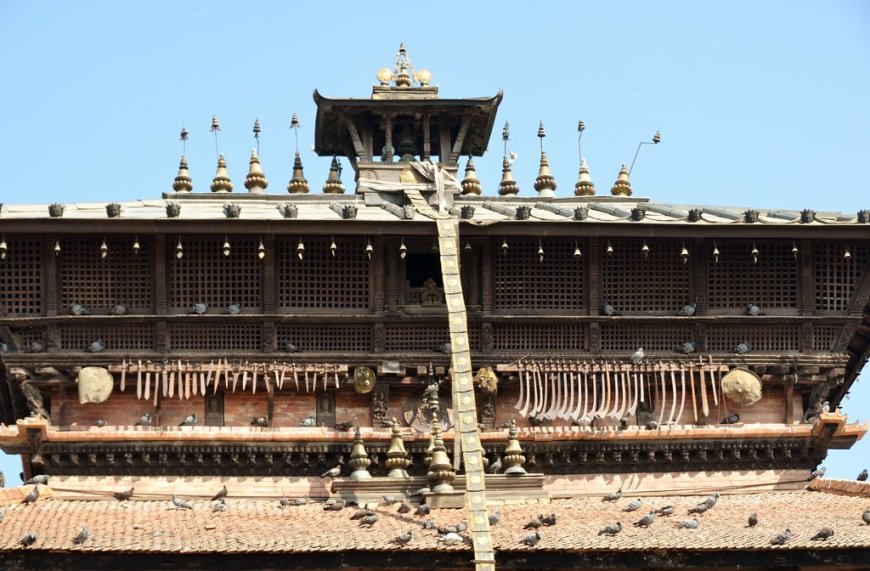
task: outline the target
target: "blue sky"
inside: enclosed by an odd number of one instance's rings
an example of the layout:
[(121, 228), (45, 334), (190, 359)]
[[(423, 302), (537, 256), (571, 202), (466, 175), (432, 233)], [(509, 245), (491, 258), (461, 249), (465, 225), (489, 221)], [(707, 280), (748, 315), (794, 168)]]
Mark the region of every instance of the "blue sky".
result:
[[(623, 162), (629, 163), (639, 142), (661, 130), (663, 143), (643, 148), (631, 180), (636, 194), (664, 202), (847, 211), (870, 207), (860, 173), (870, 155), (870, 3), (857, 1), (675, 2), (526, 2), (413, 4), (214, 2), (31, 2), (3, 0), (0, 13), (0, 201), (8, 203), (129, 200), (156, 197), (171, 187), (181, 150), (177, 135), (183, 124), (191, 133), (188, 152), (195, 190), (206, 190), (215, 171), (214, 139), (208, 131), (213, 113), (221, 119), (220, 148), (240, 189), (253, 141), (251, 129), (255, 117), (262, 123), (261, 160), (274, 190), (282, 191), (291, 175), (293, 150), (289, 119), (297, 111), (302, 122), (300, 140), (307, 177), (316, 189), (326, 177), (329, 163), (307, 150), (313, 142), (313, 89), (334, 97), (368, 97), (378, 68), (392, 65), (399, 42), (404, 40), (416, 68), (429, 68), (444, 97), (489, 96), (505, 90), (489, 154), (475, 162), (486, 193), (494, 193), (500, 176), (500, 126), (510, 120), (521, 194), (530, 195), (537, 168), (537, 125), (543, 119), (548, 135), (545, 144), (561, 196), (571, 192), (577, 173), (577, 120), (586, 122), (583, 150), (599, 193), (607, 193)], [(867, 440), (828, 461), (830, 474), (853, 478), (870, 454)], [(859, 384), (845, 407), (852, 419), (870, 417), (870, 388)], [(10, 477), (20, 469), (0, 458), (0, 466)]]

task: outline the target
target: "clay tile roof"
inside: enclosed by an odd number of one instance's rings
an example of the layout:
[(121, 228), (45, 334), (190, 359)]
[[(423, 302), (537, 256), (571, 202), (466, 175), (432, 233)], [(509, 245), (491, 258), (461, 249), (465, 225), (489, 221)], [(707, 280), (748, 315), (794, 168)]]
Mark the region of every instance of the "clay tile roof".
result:
[[(194, 510), (176, 510), (169, 501), (82, 501), (43, 499), (31, 506), (17, 504), (4, 506), (5, 520), (0, 527), (0, 553), (22, 549), (17, 542), (27, 532), (37, 533), (38, 539), (29, 550), (137, 553), (304, 553), (354, 551), (409, 551), (470, 550), (470, 546), (440, 547), (433, 531), (423, 531), (419, 525), (422, 518), (398, 514), (394, 508), (376, 508), (381, 517), (371, 530), (349, 519), (352, 509), (328, 513), (318, 504), (280, 509), (276, 500), (234, 499), (231, 492), (226, 513), (213, 513), (208, 501), (193, 501)], [(502, 521), (491, 529), (496, 551), (585, 552), (632, 552), (651, 549), (700, 552), (723, 550), (765, 551), (788, 549), (867, 549), (870, 545), (870, 526), (862, 524), (861, 515), (870, 505), (867, 497), (809, 491), (724, 495), (713, 509), (699, 517), (701, 524), (698, 530), (678, 529), (675, 524), (689, 517), (686, 512), (705, 496), (682, 496), (645, 498), (643, 508), (630, 514), (622, 511), (632, 498), (626, 497), (616, 503), (602, 502), (600, 498), (575, 498), (538, 503), (501, 506)], [(530, 532), (521, 529), (528, 520), (540, 514), (556, 514), (558, 522), (554, 528), (541, 528), (542, 539), (536, 548), (527, 548), (518, 542)], [(659, 517), (647, 530), (632, 526), (645, 512), (670, 504), (676, 511), (670, 518)], [(427, 516), (437, 525), (454, 525), (464, 518), (465, 511), (444, 509)], [(598, 530), (614, 520), (622, 522), (624, 531), (615, 537), (598, 535)], [(414, 530), (414, 539), (407, 547), (397, 548), (388, 541), (407, 530)], [(770, 546), (770, 539), (788, 527), (794, 534), (785, 547)], [(809, 538), (825, 525), (834, 528), (835, 535), (823, 543)], [(82, 526), (89, 528), (91, 538), (80, 547), (72, 541)], [(756, 511), (760, 523), (754, 528), (746, 527), (747, 516)]]

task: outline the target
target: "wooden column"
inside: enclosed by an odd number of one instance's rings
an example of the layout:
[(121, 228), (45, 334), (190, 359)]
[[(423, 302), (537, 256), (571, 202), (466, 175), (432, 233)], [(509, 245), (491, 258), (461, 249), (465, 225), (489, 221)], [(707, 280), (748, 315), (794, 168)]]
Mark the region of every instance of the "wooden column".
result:
[(690, 300), (696, 304), (696, 313), (702, 313), (706, 310), (708, 301), (707, 298), (708, 287), (707, 278), (707, 242), (703, 239), (695, 239), (693, 243), (691, 255), (692, 273), (692, 280), (690, 284)]
[(167, 281), (168, 276), (167, 261), (167, 254), (166, 237), (162, 234), (155, 234), (153, 241), (153, 288), (154, 310), (156, 315), (166, 315), (168, 306), (167, 295), (168, 286)]
[(393, 135), (392, 114), (384, 114), (383, 118), (385, 133), (385, 148), (384, 159), (387, 161), (392, 161), (395, 153), (395, 150), (393, 144)]
[(386, 242), (383, 237), (375, 237), (372, 241), (374, 252), (370, 265), (369, 279), (370, 301), (370, 312), (379, 314), (383, 313), (385, 304), (384, 279), (384, 275), (385, 257), (398, 257), (397, 253), (393, 254), (386, 251)]
[(586, 290), (588, 313), (590, 315), (598, 315), (601, 302), (600, 280), (601, 254), (599, 237), (590, 237), (588, 245), (587, 264), (585, 264), (586, 280), (587, 287)]
[(795, 263), (798, 263), (798, 298), (802, 315), (811, 315), (814, 313), (815, 301), (814, 260), (813, 251), (813, 241), (809, 239), (804, 239), (799, 242), (798, 246), (800, 250), (798, 258)]
[[(390, 254), (385, 252), (386, 258), (386, 274), (374, 278), (381, 281), (383, 286), (385, 281), (386, 291), (386, 298), (385, 303), (386, 309), (395, 310), (398, 304), (398, 295), (401, 276), (398, 274), (403, 273), (404, 267), (404, 263), (400, 258), (397, 250)], [(392, 250), (395, 244), (391, 240), (384, 242)]]
[(421, 158), (422, 161), (426, 161), (430, 159), (431, 153), (431, 136), (430, 132), (431, 126), (431, 121), (429, 113), (424, 113), (421, 120), (423, 139), (423, 146)]
[(482, 245), (481, 252), (481, 310), (488, 315), (492, 312), (493, 300), (493, 254), (492, 241), (488, 240)]
[(439, 159), (443, 165), (447, 165), (451, 164), (450, 161), (451, 148), (450, 129), (446, 121), (439, 121), (440, 132), (439, 143), (440, 147), (439, 152)]
[(57, 268), (57, 256), (54, 252), (54, 245), (58, 237), (56, 236), (47, 236), (43, 244), (43, 273), (45, 286), (42, 295), (43, 295), (42, 304), (46, 316), (57, 316), (58, 310), (59, 278)]
[(794, 380), (787, 378), (785, 386), (785, 425), (791, 425), (794, 421), (794, 409), (793, 405), (794, 389)]
[(276, 269), (279, 252), (277, 251), (275, 235), (270, 234), (262, 236), (263, 245), (265, 249), (265, 256), (262, 261), (261, 284), (261, 294), (262, 312), (265, 314), (274, 314), (276, 311), (276, 306), (277, 302), (276, 293), (277, 282), (276, 277)]

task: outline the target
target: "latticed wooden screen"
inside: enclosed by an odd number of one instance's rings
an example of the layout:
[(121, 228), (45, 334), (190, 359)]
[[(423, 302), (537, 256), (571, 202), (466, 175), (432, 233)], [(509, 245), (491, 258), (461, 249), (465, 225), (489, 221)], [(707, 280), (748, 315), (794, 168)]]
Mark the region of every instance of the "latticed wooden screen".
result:
[(63, 349), (71, 351), (84, 351), (93, 341), (98, 340), (102, 341), (106, 351), (137, 350), (141, 351), (153, 349), (153, 328), (148, 324), (134, 325), (88, 324), (90, 325), (74, 325), (61, 327), (61, 345)]
[(210, 313), (218, 313), (231, 304), (240, 303), (243, 309), (261, 307), (261, 288), (260, 277), (262, 261), (257, 257), (258, 237), (229, 236), (230, 256), (225, 256), (222, 251), (225, 238), (221, 236), (182, 236), (183, 256), (180, 260), (175, 255), (178, 238), (167, 238), (167, 258), (170, 259), (170, 307), (176, 311), (185, 311), (196, 303), (208, 303)]
[(7, 238), (7, 255), (5, 260), (0, 260), (0, 315), (34, 315), (42, 313), (42, 292), (41, 249), (42, 245), (40, 241), (35, 239), (27, 239)]
[(43, 328), (14, 328), (12, 331), (18, 338), (24, 350), (29, 350), (32, 342), (37, 342), (45, 345), (44, 333), (45, 333)]
[[(393, 324), (388, 323), (385, 328), (385, 346), (387, 352), (404, 351), (418, 351), (422, 352), (435, 351), (443, 344), (451, 341), (447, 323), (421, 323)], [(480, 349), (480, 328), (476, 326), (468, 326), (469, 342), (472, 352)]]
[(647, 351), (674, 351), (682, 342), (692, 340), (692, 327), (688, 325), (637, 324), (629, 325), (601, 324), (601, 351), (615, 351), (622, 352), (633, 351), (640, 347)]
[(257, 324), (232, 324), (202, 323), (200, 324), (169, 324), (169, 350), (178, 351), (261, 351), (261, 327)]
[(817, 351), (832, 351), (834, 344), (838, 339), (842, 326), (824, 325), (815, 325), (813, 328), (813, 349)]
[[(859, 280), (870, 259), (870, 245), (864, 242), (850, 243), (827, 241), (818, 241), (814, 244), (815, 286), (815, 309), (826, 311), (841, 311), (846, 310)], [(847, 247), (851, 257), (847, 258), (845, 254)]]
[[(573, 256), (575, 241), (549, 238), (543, 239), (513, 237), (505, 239), (509, 246), (505, 254), (501, 239), (493, 241), (494, 261), (494, 307), (499, 310), (523, 310), (527, 311), (546, 310), (578, 310), (584, 307), (584, 269), (583, 258), (578, 259)], [(544, 251), (542, 262), (539, 253), (539, 247)], [(580, 243), (583, 249), (586, 244)]]
[(370, 263), (365, 255), (366, 239), (356, 237), (337, 237), (334, 257), (330, 248), (332, 242), (329, 237), (303, 237), (301, 241), (304, 246), (303, 259), (299, 259), (297, 250), (300, 237), (278, 239), (277, 271), (279, 280), (277, 306), (286, 310), (292, 308), (335, 309), (356, 309), (369, 307), (369, 273)]
[(613, 250), (612, 256), (606, 254), (608, 240), (602, 240), (602, 299), (607, 301), (623, 312), (673, 312), (689, 303), (689, 281), (691, 264), (683, 262), (681, 255), (683, 243), (675, 240), (649, 240), (645, 243), (650, 250), (645, 258), (643, 251), (644, 240), (620, 240), (609, 240)]
[(545, 325), (529, 324), (494, 324), (493, 329), (493, 348), (498, 351), (515, 352), (535, 351), (540, 352), (581, 352), (586, 350), (586, 326), (577, 324), (549, 324)]
[(372, 348), (372, 326), (368, 324), (354, 325), (347, 325), (302, 324), (298, 325), (282, 325), (277, 327), (278, 351), (282, 351), (289, 341), (302, 351), (370, 352)]
[(800, 347), (800, 327), (789, 325), (721, 325), (708, 328), (707, 343), (709, 351), (731, 351), (738, 344), (742, 342), (748, 342), (751, 352), (777, 352), (798, 351)]
[[(787, 241), (716, 240), (715, 245), (719, 251), (718, 264), (714, 260), (713, 252), (714, 242), (707, 242), (708, 270), (708, 303), (710, 308), (736, 309), (742, 310), (750, 303), (766, 308), (795, 308), (797, 304), (797, 262), (792, 252), (793, 242)], [(757, 263), (753, 261), (752, 252), (754, 244), (758, 251)]]
[(107, 250), (105, 259), (101, 255), (102, 238), (93, 236), (60, 237), (62, 251), (58, 259), (58, 270), (60, 279), (61, 305), (65, 307), (73, 303), (81, 304), (94, 313), (105, 313), (115, 304), (126, 304), (131, 312), (150, 313), (153, 306), (151, 262), (149, 240), (139, 239), (140, 250), (137, 256), (133, 248), (135, 236), (106, 237)]

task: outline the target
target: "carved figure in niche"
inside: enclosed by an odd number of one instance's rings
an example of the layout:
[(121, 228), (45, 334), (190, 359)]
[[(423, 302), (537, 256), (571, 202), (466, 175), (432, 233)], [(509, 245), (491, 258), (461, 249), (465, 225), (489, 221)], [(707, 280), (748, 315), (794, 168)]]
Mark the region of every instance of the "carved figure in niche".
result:
[(493, 428), (495, 425), (495, 396), (492, 392), (484, 395), (481, 409), (480, 422), (483, 425), (488, 428)]
[(334, 393), (327, 392), (322, 394), (318, 397), (317, 406), (317, 426), (335, 427), (335, 408)]
[(21, 389), (23, 394), (31, 417), (38, 418), (49, 419), (48, 413), (44, 407), (44, 403), (42, 395), (37, 387), (27, 382), (21, 383)]
[(207, 395), (205, 405), (206, 409), (205, 418), (205, 426), (224, 426), (223, 401), (223, 393), (214, 393), (216, 394)]
[(424, 280), (421, 292), (421, 303), (424, 305), (434, 305), (443, 304), (443, 294), (437, 286), (437, 282), (431, 277)]
[(387, 426), (390, 424), (389, 411), (389, 386), (382, 384), (376, 385), (372, 395), (372, 422), (373, 426)]

